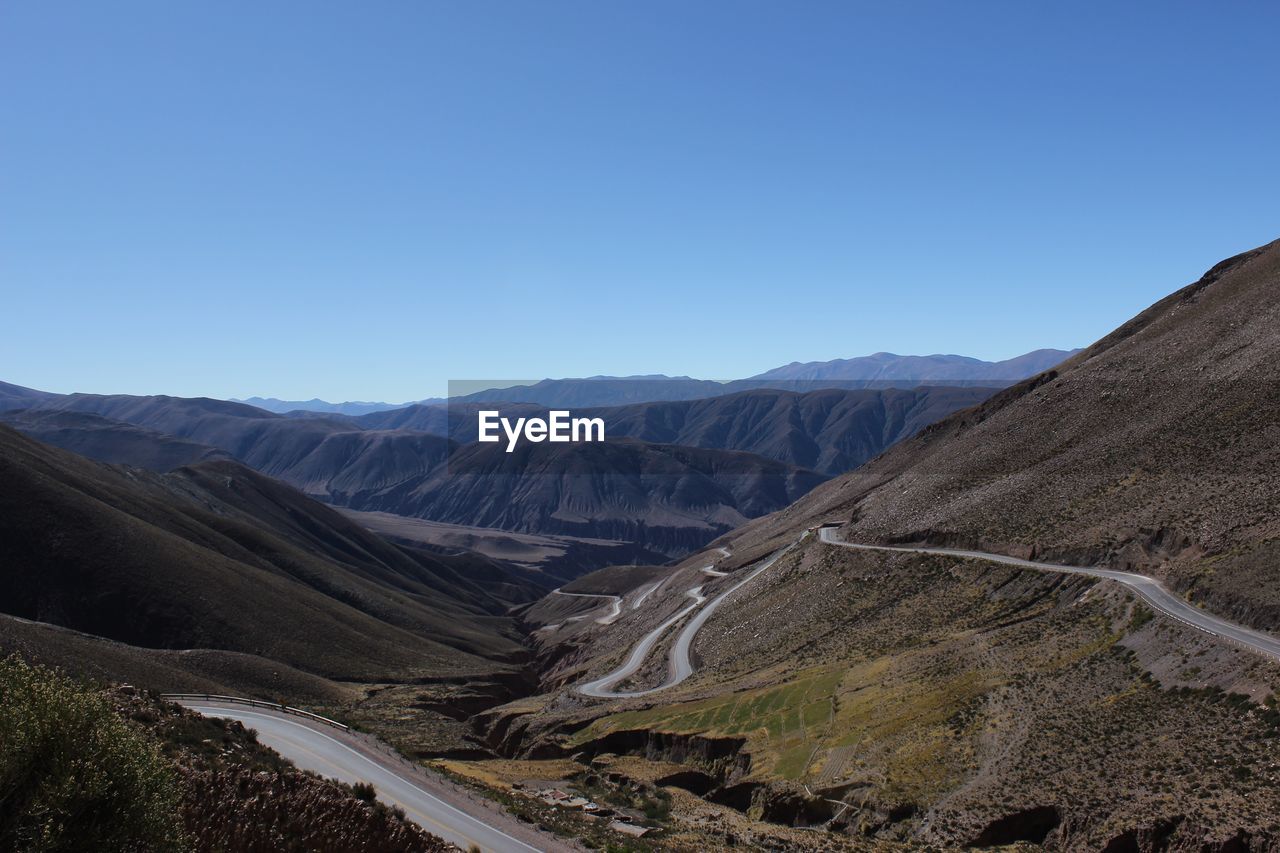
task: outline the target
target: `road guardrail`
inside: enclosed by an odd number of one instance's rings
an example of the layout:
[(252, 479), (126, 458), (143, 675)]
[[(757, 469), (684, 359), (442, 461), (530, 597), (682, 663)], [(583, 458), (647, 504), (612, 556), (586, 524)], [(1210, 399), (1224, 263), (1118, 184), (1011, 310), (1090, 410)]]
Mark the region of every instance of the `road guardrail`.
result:
[(337, 728), (343, 731), (350, 731), (350, 727), (334, 720), (297, 708), (277, 703), (247, 698), (205, 693), (163, 693), (160, 698), (171, 701), (188, 700), (211, 701), (247, 705), (251, 707), (265, 708), (306, 718)]

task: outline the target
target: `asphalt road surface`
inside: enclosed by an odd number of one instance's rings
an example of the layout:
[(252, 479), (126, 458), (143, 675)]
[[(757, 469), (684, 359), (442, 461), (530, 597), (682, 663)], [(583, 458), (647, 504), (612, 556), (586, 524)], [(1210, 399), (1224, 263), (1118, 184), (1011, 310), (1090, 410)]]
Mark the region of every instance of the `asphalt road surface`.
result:
[(821, 542), (850, 549), (922, 553), (984, 560), (1034, 570), (1083, 575), (1116, 581), (1128, 587), (1156, 611), (1170, 618), (1219, 638), (1231, 641), (1270, 658), (1280, 660), (1280, 640), (1272, 635), (1232, 623), (1199, 609), (1170, 591), (1154, 578), (1141, 574), (1107, 569), (1078, 567), (1027, 560), (1009, 556), (969, 550), (931, 547), (867, 545), (846, 542), (836, 537), (836, 528), (826, 527), (819, 531)]
[[(550, 593), (563, 596), (589, 598), (610, 600), (610, 613), (595, 620), (598, 624), (605, 625), (611, 624), (619, 618), (622, 612), (621, 597), (614, 595), (577, 593), (564, 592), (558, 588)], [(580, 621), (590, 614), (585, 614), (579, 616), (569, 617), (565, 622)]]
[[(702, 587), (689, 590), (687, 594), (694, 599), (694, 603), (681, 610), (647, 634), (634, 646), (630, 655), (620, 667), (600, 678), (575, 687), (580, 694), (597, 698), (626, 698), (646, 695), (668, 689), (685, 680), (694, 672), (689, 653), (698, 631), (726, 598), (772, 566), (792, 545), (775, 552), (741, 580), (703, 606), (706, 599), (701, 595)], [(669, 655), (669, 670), (667, 679), (656, 687), (632, 691), (614, 691), (613, 686), (635, 674), (643, 665), (654, 647), (667, 630), (698, 609), (702, 608), (678, 634)]]
[(634, 610), (639, 608), (647, 598), (663, 584), (664, 584), (666, 579), (662, 581), (655, 582), (641, 589), (639, 594), (632, 603), (632, 609)]
[[(366, 747), (339, 729), (288, 714), (230, 704), (184, 700), (184, 706), (203, 715), (234, 719), (257, 731), (259, 741), (292, 761), (297, 767), (350, 784), (363, 781), (373, 785), (380, 800), (403, 808), (408, 818), (434, 834), (465, 849), (472, 845), (498, 853), (572, 849), (549, 838), (543, 841), (508, 816), (468, 800), (464, 794), (442, 790), (427, 790), (432, 784), (421, 770), (403, 765)], [(510, 832), (530, 837), (526, 842), (493, 825), (500, 822)]]

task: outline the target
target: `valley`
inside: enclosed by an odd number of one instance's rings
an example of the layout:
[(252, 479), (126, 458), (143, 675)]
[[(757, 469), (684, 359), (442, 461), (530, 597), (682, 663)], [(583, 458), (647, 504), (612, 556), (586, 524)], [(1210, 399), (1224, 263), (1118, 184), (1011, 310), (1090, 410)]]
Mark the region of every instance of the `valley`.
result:
[[(834, 474), (849, 469), (949, 413), (984, 400), (993, 388), (830, 389), (805, 392), (761, 390), (689, 402), (644, 402), (613, 409), (583, 409), (581, 417), (602, 423), (611, 440), (597, 445), (488, 445), (478, 442), (479, 404), (463, 401), (339, 418), (331, 414), (279, 415), (239, 403), (206, 399), (77, 394), (55, 395), (9, 386), (0, 420), (35, 438), (98, 460), (160, 471), (213, 459), (233, 459), (341, 508), (514, 533), (607, 540), (617, 543), (615, 562), (681, 556), (748, 520), (786, 505)], [(547, 416), (547, 410), (530, 403), (502, 409), (523, 419)], [(660, 395), (663, 379), (638, 384)]]
[[(746, 845), (805, 849), (816, 831), (833, 850), (1033, 844), (1050, 849), (1153, 849), (1204, 837), (1211, 851), (1270, 841), (1276, 774), (1265, 758), (1279, 726), (1280, 651), (1266, 585), (1248, 586), (1270, 544), (1267, 408), (1277, 399), (1251, 376), (1273, 347), (1264, 297), (1280, 251), (1271, 245), (1228, 261), (1065, 363), (1004, 390), (976, 387), (759, 390), (580, 411), (603, 422), (609, 441), (558, 446), (475, 442), (473, 406), (285, 416), (214, 400), (18, 394), (0, 436), (8, 483), (5, 535), (26, 571), (10, 575), (0, 639), (41, 662), (190, 693), (279, 698), (371, 733), (411, 761), (381, 783), (415, 810), (412, 761), (447, 774), (457, 788), (569, 835), (605, 841), (620, 831), (527, 794), (566, 786), (586, 797), (662, 804), (618, 812), (657, 849)], [(1185, 372), (1215, 371), (1215, 383), (1152, 387), (1144, 377), (1176, 355)], [(1231, 520), (1202, 494), (1234, 465)], [(265, 735), (306, 766), (318, 746), (294, 741), (262, 719)], [(1248, 457), (1241, 445), (1241, 417), (1259, 422)], [(1214, 389), (1211, 411), (1186, 418), (1206, 386)], [(449, 838), (455, 823), (420, 812)], [(250, 711), (200, 706), (206, 713), (244, 717)]]
[[(492, 770), (508, 782), (575, 755), (582, 773), (681, 787), (714, 809), (689, 804), (672, 837), (748, 838), (761, 845), (805, 845), (768, 824), (821, 826), (861, 846), (1036, 844), (1050, 849), (1266, 850), (1274, 843), (1275, 771), (1267, 756), (1279, 726), (1277, 649), (1265, 585), (1248, 585), (1270, 540), (1269, 427), (1276, 399), (1252, 368), (1275, 356), (1268, 318), (1280, 251), (1275, 244), (1224, 262), (1065, 365), (937, 423), (848, 475), (824, 484), (786, 510), (761, 518), (712, 543), (732, 547), (683, 559), (657, 590), (643, 577), (609, 588), (624, 599), (624, 617), (608, 626), (554, 620), (541, 603), (525, 616), (556, 628), (539, 635), (544, 693), (488, 712), (487, 738), (503, 758)], [(1216, 381), (1149, 385), (1174, 355), (1185, 373), (1215, 372)], [(691, 592), (722, 605), (692, 631)], [(1218, 410), (1258, 419), (1258, 431), (1219, 424)], [(1213, 471), (1231, 471), (1240, 492), (1216, 496)], [(691, 671), (673, 680), (671, 662), (687, 658)], [(1195, 407), (1212, 388), (1208, 412)]]

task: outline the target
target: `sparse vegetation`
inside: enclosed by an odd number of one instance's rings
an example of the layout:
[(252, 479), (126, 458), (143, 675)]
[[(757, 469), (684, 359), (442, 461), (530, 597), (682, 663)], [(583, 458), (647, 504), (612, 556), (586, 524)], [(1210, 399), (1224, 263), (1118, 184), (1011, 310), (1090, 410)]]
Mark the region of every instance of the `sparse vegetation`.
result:
[(180, 790), (173, 770), (154, 741), (124, 721), (98, 693), (56, 672), (10, 657), (0, 662), (0, 849), (30, 851), (120, 850), (155, 851), (184, 849), (185, 843), (179, 813)]

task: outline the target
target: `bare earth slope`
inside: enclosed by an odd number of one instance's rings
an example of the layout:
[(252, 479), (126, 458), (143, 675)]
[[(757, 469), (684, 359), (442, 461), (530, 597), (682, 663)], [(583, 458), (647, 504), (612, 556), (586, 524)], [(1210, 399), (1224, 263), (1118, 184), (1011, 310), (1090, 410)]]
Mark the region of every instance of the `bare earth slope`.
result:
[(230, 454), (220, 449), (145, 428), (84, 412), (36, 409), (0, 413), (0, 421), (38, 440), (102, 462), (132, 465), (162, 472), (203, 461), (232, 458)]
[(1280, 429), (1280, 243), (1273, 243), (1218, 264), (1200, 280), (1169, 296), (1055, 370), (1009, 389), (976, 408), (948, 418), (849, 475), (831, 483), (740, 537), (745, 544), (816, 518), (855, 522), (844, 534), (851, 541), (924, 541), (1155, 573), (1218, 613), (1261, 628), (1280, 627)]
[(522, 653), (502, 612), (507, 605), (467, 577), (465, 568), (399, 549), (286, 486), (229, 462), (210, 463), (163, 476), (98, 464), (41, 444), (0, 426), (0, 540), (6, 567), (0, 575), (0, 600), (6, 613), (144, 647), (171, 649), (209, 648), (258, 655), (319, 676), (360, 680), (467, 672), (492, 672)]

